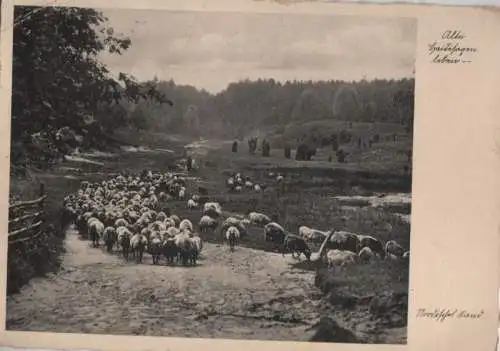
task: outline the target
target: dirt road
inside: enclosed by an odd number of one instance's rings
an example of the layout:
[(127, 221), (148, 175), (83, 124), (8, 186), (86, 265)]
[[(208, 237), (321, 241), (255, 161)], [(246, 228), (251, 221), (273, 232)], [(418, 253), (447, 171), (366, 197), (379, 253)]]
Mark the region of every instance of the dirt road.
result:
[(197, 267), (179, 267), (153, 266), (149, 255), (143, 264), (126, 263), (120, 258), (89, 246), (88, 242), (80, 240), (75, 230), (71, 227), (67, 233), (66, 248), (61, 271), (51, 277), (35, 279), (18, 294), (9, 297), (7, 303), (7, 330), (42, 331), (80, 333), (134, 334), (164, 336), (233, 338), (279, 340), (303, 340), (308, 337), (304, 330), (318, 319), (316, 304), (320, 294), (313, 286), (314, 280), (313, 273), (289, 268), (290, 258), (279, 255), (240, 247), (234, 252), (214, 244), (206, 244)]

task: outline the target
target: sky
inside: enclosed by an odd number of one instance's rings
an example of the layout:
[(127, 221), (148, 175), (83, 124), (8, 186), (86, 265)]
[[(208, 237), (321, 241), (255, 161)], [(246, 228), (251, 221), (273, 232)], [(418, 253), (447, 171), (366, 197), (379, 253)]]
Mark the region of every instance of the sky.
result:
[(272, 78), (279, 81), (292, 80), (354, 80), (380, 78), (412, 77), (416, 50), (416, 20), (409, 18), (387, 18), (281, 14), (270, 14), (156, 11), (143, 10), (107, 9), (102, 11), (109, 19), (109, 25), (117, 32), (128, 36), (132, 41), (131, 47), (122, 55), (102, 55), (102, 59), (114, 73), (122, 72), (131, 74), (139, 80), (147, 80), (156, 77), (163, 80), (173, 79), (177, 84), (187, 84), (216, 93), (226, 88), (229, 83), (245, 79)]

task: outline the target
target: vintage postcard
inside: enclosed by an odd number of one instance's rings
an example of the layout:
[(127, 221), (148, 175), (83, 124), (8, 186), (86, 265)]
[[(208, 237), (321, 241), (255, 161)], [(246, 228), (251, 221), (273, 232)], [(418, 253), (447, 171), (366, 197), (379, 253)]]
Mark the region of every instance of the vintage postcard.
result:
[(322, 349), (385, 348), (420, 350), (494, 350), (497, 340), (498, 312), (498, 234), (500, 202), (498, 103), (500, 49), (495, 35), (500, 29), (500, 13), (485, 9), (408, 5), (340, 4), (313, 2), (162, 0), (139, 3), (131, 1), (11, 1), (2, 2), (1, 62), (3, 183), (2, 222), (2, 306), (0, 316), (5, 322), (0, 345), (57, 349), (152, 350), (263, 348)]

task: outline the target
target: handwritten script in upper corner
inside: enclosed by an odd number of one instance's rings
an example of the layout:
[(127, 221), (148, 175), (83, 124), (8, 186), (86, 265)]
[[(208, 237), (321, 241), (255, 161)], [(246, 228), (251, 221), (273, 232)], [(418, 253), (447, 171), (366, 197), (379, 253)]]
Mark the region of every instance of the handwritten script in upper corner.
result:
[(472, 57), (479, 51), (474, 47), (467, 46), (464, 44), (467, 40), (465, 33), (459, 30), (446, 30), (441, 33), (440, 40), (428, 44), (428, 55), (431, 56), (431, 62), (441, 64), (457, 64), (472, 63)]
[(468, 311), (464, 309), (437, 308), (432, 309), (420, 308), (419, 307), (416, 317), (420, 319), (431, 319), (435, 320), (439, 322), (443, 322), (448, 319), (463, 319), (476, 320), (481, 318), (484, 314), (484, 310), (482, 310), (475, 312)]

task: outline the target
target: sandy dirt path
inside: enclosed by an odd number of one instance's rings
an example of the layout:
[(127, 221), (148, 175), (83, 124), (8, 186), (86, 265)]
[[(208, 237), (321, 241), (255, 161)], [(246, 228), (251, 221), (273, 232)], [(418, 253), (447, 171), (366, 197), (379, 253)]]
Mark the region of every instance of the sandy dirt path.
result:
[(309, 335), (303, 331), (317, 320), (319, 292), (313, 286), (314, 280), (313, 273), (290, 268), (291, 258), (240, 247), (234, 252), (214, 244), (205, 244), (201, 258), (197, 267), (181, 267), (153, 266), (149, 254), (143, 264), (126, 263), (120, 258), (89, 246), (88, 242), (80, 240), (75, 230), (71, 228), (67, 232), (66, 247), (61, 271), (46, 278), (36, 278), (18, 294), (9, 297), (7, 303), (7, 330), (14, 330), (83, 333), (131, 334), (186, 337), (207, 337), (282, 340), (304, 340)]

